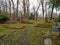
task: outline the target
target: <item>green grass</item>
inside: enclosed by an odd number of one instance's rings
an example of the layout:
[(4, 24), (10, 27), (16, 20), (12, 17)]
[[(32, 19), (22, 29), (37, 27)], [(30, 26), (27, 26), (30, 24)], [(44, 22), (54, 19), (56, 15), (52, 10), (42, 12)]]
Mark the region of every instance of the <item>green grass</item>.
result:
[[(41, 39), (44, 39), (40, 37), (42, 37), (42, 34), (45, 34), (46, 32), (51, 30), (51, 28), (46, 28), (34, 27), (30, 27), (30, 28), (28, 32), (28, 37), (27, 38), (31, 45), (40, 45), (41, 44), (42, 45), (44, 43), (42, 41), (42, 44), (40, 43)], [(52, 33), (47, 33), (50, 35)]]
[[(49, 27), (47, 28), (42, 27), (44, 26), (44, 25), (41, 27), (35, 27), (35, 25), (40, 24), (46, 24), (48, 23), (44, 23), (46, 22), (44, 20), (40, 21), (35, 21), (31, 20), (29, 21), (34, 23), (32, 24), (23, 24), (19, 23), (13, 24), (9, 24), (6, 26), (10, 27), (8, 28), (0, 27), (0, 33), (3, 34), (9, 34), (14, 30), (10, 29), (11, 28), (20, 28), (24, 26), (28, 27), (26, 29), (22, 29), (17, 29), (17, 32), (13, 33), (10, 37), (7, 37), (9, 38), (5, 40), (11, 40), (13, 41), (10, 43), (14, 42), (16, 43), (16, 39), (17, 41), (20, 37), (21, 38), (22, 35), (24, 31), (25, 30), (27, 31), (27, 37), (26, 37), (28, 41), (30, 44), (31, 45), (42, 45), (43, 43), (42, 38), (43, 40), (42, 35), (45, 35), (43, 34), (47, 33), (47, 35), (51, 35), (51, 29), (53, 29)], [(53, 24), (54, 23), (49, 23), (49, 24)], [(9, 43), (8, 41), (7, 42)], [(19, 44), (17, 44), (17, 45), (18, 45)]]
[(20, 28), (20, 30), (26, 27), (28, 25), (26, 24), (17, 23), (15, 24), (0, 24), (0, 35), (8, 35), (14, 32), (14, 31), (18, 31)]
[(3, 27), (8, 28), (15, 29), (19, 29), (24, 27), (28, 24), (16, 23), (14, 24), (1, 24)]
[[(51, 30), (51, 28), (40, 28), (40, 27), (34, 27), (34, 25), (29, 25), (28, 29), (27, 29), (27, 37), (26, 37), (29, 43), (32, 45), (40, 45), (41, 44), (41, 42), (40, 42), (42, 38), (41, 37), (42, 37), (42, 32), (43, 34), (46, 33), (48, 30)], [(8, 39), (7, 40), (12, 40), (14, 42), (20, 38), (21, 38), (22, 34), (23, 33), (24, 29), (20, 29), (20, 30), (18, 30), (17, 32), (12, 34), (12, 36), (8, 37)], [(11, 42), (11, 43), (13, 43)], [(8, 42), (9, 43), (9, 42)], [(43, 43), (43, 42), (42, 43)]]
[(10, 33), (14, 31), (14, 30), (1, 27), (0, 28), (0, 34), (2, 35)]

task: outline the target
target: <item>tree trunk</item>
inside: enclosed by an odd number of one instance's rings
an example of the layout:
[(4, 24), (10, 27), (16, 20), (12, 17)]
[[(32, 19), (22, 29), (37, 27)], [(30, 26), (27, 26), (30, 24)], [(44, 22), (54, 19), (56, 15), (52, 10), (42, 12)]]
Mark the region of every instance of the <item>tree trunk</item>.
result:
[(7, 1), (5, 0), (5, 2), (6, 12), (5, 12), (7, 16), (8, 11), (7, 13)]
[(35, 15), (35, 20), (38, 20), (38, 14), (36, 10)]
[(29, 0), (27, 0), (27, 17), (29, 17)]
[(27, 0), (23, 0), (23, 5), (24, 13), (24, 17), (26, 17), (26, 2), (25, 1)]
[(42, 10), (43, 20), (44, 18), (44, 0), (41, 0)]
[(42, 2), (42, 10), (43, 20), (44, 18), (44, 6)]
[(58, 17), (57, 8), (56, 9), (56, 13), (58, 19)]
[(15, 14), (14, 3), (13, 1), (13, 17), (12, 17), (14, 21), (16, 20), (15, 17), (16, 17)]
[(13, 21), (17, 20), (15, 19), (16, 15), (15, 17), (15, 11), (14, 4), (13, 0), (11, 0), (13, 7), (12, 6), (13, 10), (13, 14), (12, 19)]
[(16, 15), (16, 19), (18, 22), (18, 8), (19, 0), (17, 0), (17, 4)]
[(5, 6), (3, 2), (3, 14), (5, 14)]
[(10, 8), (9, 6), (10, 16), (10, 22), (12, 20), (11, 9), (11, 1), (9, 0), (9, 4)]
[[(26, 23), (28, 21), (27, 10), (27, 0), (23, 0), (23, 8), (24, 12), (23, 21)], [(28, 9), (29, 9), (29, 8), (28, 7)], [(29, 13), (29, 12), (28, 11), (28, 13)]]
[(1, 13), (1, 6), (0, 8), (0, 15)]
[(47, 14), (46, 13), (45, 20), (47, 22), (48, 22), (47, 18)]
[(40, 6), (40, 1), (39, 4), (37, 8), (35, 16), (36, 16), (36, 20), (38, 20), (38, 10)]
[(50, 19), (51, 21), (53, 17), (52, 18), (53, 15), (54, 5), (53, 3), (51, 14)]

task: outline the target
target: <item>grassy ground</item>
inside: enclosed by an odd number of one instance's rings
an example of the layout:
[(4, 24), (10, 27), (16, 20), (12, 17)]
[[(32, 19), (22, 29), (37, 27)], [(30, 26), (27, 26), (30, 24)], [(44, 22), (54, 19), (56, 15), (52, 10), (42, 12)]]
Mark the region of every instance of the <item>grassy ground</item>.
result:
[(0, 35), (8, 34), (9, 33), (13, 31), (13, 30), (1, 27), (0, 28)]
[[(8, 44), (8, 45), (25, 45), (26, 42), (26, 45), (40, 45), (40, 44), (43, 45), (43, 35), (49, 35), (50, 36), (51, 35), (51, 30), (52, 28), (48, 26), (49, 25), (52, 26), (54, 24), (55, 25), (55, 22), (51, 23), (50, 21), (48, 24), (43, 19), (42, 21), (33, 21), (31, 20), (30, 22), (33, 22), (33, 24), (21, 24), (21, 23), (16, 23), (16, 24), (1, 24), (1, 27), (0, 27), (0, 34), (6, 34), (6, 35), (11, 34), (11, 35), (8, 36), (6, 39), (2, 39), (0, 44), (2, 45), (4, 43)], [(13, 32), (15, 30), (17, 31), (11, 34), (11, 32)], [(45, 27), (43, 27), (47, 25), (48, 27), (47, 28)], [(40, 26), (40, 25), (43, 25), (43, 26)], [(39, 23), (40, 25), (38, 26)], [(37, 25), (38, 27), (36, 27)], [(46, 25), (45, 24), (46, 24)], [(5, 25), (5, 26), (4, 25)], [(7, 25), (7, 26), (6, 26)], [(23, 27), (23, 28), (22, 28)], [(22, 44), (21, 44), (22, 43)], [(24, 44), (23, 44), (24, 43)]]

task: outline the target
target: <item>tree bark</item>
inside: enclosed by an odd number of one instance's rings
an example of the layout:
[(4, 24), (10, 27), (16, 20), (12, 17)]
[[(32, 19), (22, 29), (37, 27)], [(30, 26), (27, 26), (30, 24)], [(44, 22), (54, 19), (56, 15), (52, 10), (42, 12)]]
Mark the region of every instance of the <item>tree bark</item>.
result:
[(38, 10), (40, 6), (40, 1), (39, 4), (37, 8), (35, 16), (36, 16), (36, 20), (38, 20)]
[(24, 17), (26, 17), (26, 0), (23, 0), (23, 5), (24, 13)]
[(16, 15), (16, 19), (18, 22), (18, 12), (19, 0), (17, 0), (17, 4)]
[(5, 10), (6, 16), (8, 12), (7, 11), (7, 1), (5, 0), (5, 8), (6, 6)]
[(27, 17), (29, 17), (29, 0), (27, 0)]
[(43, 20), (44, 18), (44, 0), (41, 0), (42, 10)]
[(17, 20), (15, 19), (16, 15), (15, 17), (15, 11), (14, 4), (13, 0), (11, 0), (13, 7), (12, 6), (13, 12), (13, 16), (12, 17), (13, 21)]
[(9, 5), (10, 17), (10, 22), (12, 20), (11, 9), (11, 1), (9, 0)]
[(35, 16), (35, 20), (38, 20), (38, 14), (36, 10), (35, 14), (36, 18)]
[(1, 13), (1, 6), (0, 8), (0, 15)]
[(50, 19), (51, 21), (53, 17), (52, 18), (53, 15), (54, 5), (53, 3), (51, 14)]
[(47, 18), (47, 14), (46, 13), (45, 20), (47, 22), (48, 22)]
[(44, 18), (44, 6), (42, 2), (42, 10), (43, 20)]

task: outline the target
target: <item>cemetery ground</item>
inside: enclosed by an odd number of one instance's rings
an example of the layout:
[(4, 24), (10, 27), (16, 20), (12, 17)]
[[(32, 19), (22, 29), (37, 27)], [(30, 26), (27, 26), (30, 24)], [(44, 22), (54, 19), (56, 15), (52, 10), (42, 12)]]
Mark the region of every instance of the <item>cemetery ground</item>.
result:
[[(44, 41), (43, 40), (44, 36), (48, 36), (53, 37), (51, 36), (55, 34), (52, 34), (52, 26), (55, 26), (56, 24), (56, 22), (52, 21), (45, 22), (44, 20), (35, 21), (31, 20), (29, 22), (31, 23), (19, 23), (19, 22), (11, 24), (0, 24), (0, 45), (44, 45)], [(57, 41), (53, 42), (53, 44), (51, 45), (57, 45), (56, 42)]]

